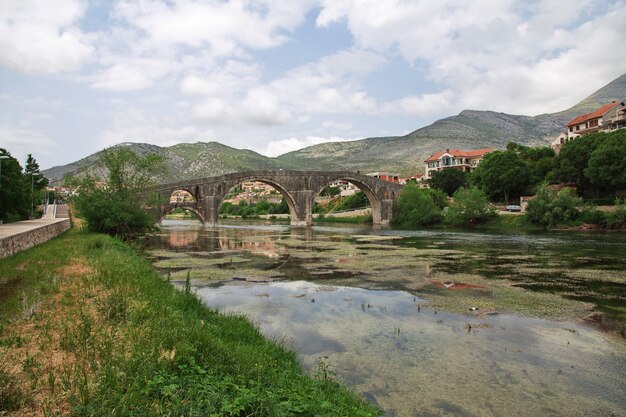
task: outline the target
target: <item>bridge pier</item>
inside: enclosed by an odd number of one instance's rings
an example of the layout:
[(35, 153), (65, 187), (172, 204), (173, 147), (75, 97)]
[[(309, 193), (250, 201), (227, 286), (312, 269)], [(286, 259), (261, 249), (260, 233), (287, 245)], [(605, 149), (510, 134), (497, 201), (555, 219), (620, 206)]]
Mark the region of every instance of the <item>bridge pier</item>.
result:
[(214, 195), (208, 195), (204, 197), (204, 208), (205, 224), (208, 225), (216, 226), (218, 222), (219, 214), (219, 207), (221, 203), (221, 197)]
[(374, 220), (374, 225), (379, 225), (385, 227), (389, 226), (391, 221), (392, 213), (393, 200), (386, 199), (381, 201), (380, 221), (378, 223)]
[(291, 226), (307, 227), (312, 225), (312, 215), (315, 196), (311, 190), (302, 190), (300, 191), (292, 191), (291, 194), (294, 200), (295, 206), (291, 211), (294, 211), (291, 215)]

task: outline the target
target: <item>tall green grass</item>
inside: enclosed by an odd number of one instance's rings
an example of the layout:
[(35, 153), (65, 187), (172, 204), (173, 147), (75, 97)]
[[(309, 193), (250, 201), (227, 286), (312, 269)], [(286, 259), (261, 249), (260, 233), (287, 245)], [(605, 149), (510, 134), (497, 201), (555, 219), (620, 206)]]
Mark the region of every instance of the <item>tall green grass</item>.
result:
[[(47, 387), (49, 405), (67, 401), (74, 415), (141, 416), (152, 415), (191, 416), (379, 416), (380, 411), (334, 381), (319, 375), (307, 375), (301, 368), (295, 353), (264, 337), (243, 317), (221, 314), (208, 308), (191, 292), (177, 290), (153, 270), (148, 261), (138, 256), (132, 248), (108, 236), (73, 231), (42, 246), (0, 262), (0, 277), (15, 274), (17, 265), (37, 263), (49, 272), (37, 272), (35, 268), (25, 268), (20, 294), (33, 293), (42, 298), (53, 292), (41, 291), (53, 282), (54, 270), (79, 258), (87, 259), (93, 273), (77, 277), (71, 285), (64, 276), (56, 293), (63, 311), (40, 310), (34, 319), (43, 327), (52, 314), (67, 315), (60, 330), (59, 349), (75, 359), (59, 371), (46, 373), (32, 363), (27, 368), (32, 375), (14, 375), (0, 372), (0, 379), (10, 381), (28, 378), (40, 389)], [(17, 336), (11, 331), (25, 305), (19, 301), (11, 301), (12, 307), (8, 308), (0, 343), (4, 345), (15, 344), (8, 338)], [(21, 407), (32, 407), (32, 392), (10, 383), (13, 394), (19, 391)], [(40, 405), (48, 415), (58, 414), (63, 407)]]

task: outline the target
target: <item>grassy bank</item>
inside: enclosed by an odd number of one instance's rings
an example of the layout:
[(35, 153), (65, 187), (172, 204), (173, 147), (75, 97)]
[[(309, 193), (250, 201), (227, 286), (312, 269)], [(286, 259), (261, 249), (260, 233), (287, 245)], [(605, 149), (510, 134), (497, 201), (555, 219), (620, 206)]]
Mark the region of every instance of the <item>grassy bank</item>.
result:
[(207, 308), (192, 294), (175, 289), (154, 272), (149, 263), (120, 241), (105, 236), (71, 230), (60, 237), (30, 250), (0, 261), (0, 280), (18, 282), (7, 287), (10, 291), (2, 301), (0, 335), (0, 414), (13, 415), (105, 415), (292, 416), (368, 416), (380, 414), (356, 396), (328, 378), (323, 361), (315, 375), (307, 376), (300, 368), (295, 354), (266, 339), (244, 318), (220, 314)]
[(313, 223), (337, 223), (360, 224), (372, 224), (372, 215), (354, 216), (340, 217), (328, 216), (324, 216), (320, 215), (319, 217), (313, 218)]

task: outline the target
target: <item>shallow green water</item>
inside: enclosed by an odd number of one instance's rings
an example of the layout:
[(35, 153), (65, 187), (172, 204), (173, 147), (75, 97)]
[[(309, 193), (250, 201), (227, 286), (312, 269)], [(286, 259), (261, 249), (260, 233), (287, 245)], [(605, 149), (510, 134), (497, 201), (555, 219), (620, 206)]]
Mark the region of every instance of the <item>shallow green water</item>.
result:
[(255, 224), (223, 226), (209, 231), (194, 222), (165, 222), (161, 233), (147, 239), (146, 245), (158, 268), (174, 280), (183, 281), (189, 272), (198, 293), (213, 308), (247, 315), (265, 335), (282, 340), (297, 351), (310, 372), (327, 372), (384, 408), (389, 416), (551, 416), (626, 415), (626, 343), (623, 335), (626, 300), (626, 238), (620, 234), (561, 234), (509, 235), (440, 231), (412, 232), (333, 226), (303, 229)]

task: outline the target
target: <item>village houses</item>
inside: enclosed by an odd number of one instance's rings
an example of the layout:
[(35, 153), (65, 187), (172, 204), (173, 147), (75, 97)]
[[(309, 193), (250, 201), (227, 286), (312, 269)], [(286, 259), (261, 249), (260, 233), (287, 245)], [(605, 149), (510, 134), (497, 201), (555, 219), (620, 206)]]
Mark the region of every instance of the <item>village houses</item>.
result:
[(593, 112), (581, 115), (576, 117), (566, 124), (565, 130), (551, 143), (551, 147), (558, 153), (564, 144), (581, 136), (601, 131), (608, 132), (626, 127), (626, 107), (625, 102), (614, 101), (602, 106)]
[(447, 149), (444, 151), (435, 153), (425, 160), (425, 171), (424, 180), (431, 179), (434, 172), (446, 169), (458, 169), (467, 172), (471, 172), (475, 170), (479, 163), (486, 154), (495, 150), (495, 148), (488, 148), (483, 149), (467, 151), (455, 149), (451, 150)]

